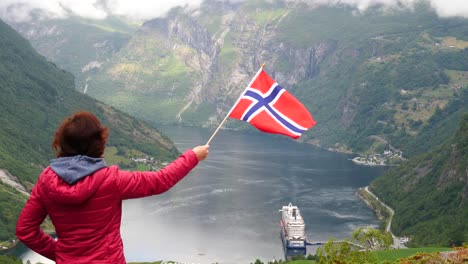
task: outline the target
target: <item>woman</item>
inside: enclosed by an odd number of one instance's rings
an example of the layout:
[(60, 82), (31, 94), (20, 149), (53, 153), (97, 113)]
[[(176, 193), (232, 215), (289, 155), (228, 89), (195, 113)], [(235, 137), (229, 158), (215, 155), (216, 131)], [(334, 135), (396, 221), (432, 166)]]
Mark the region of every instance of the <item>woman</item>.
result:
[[(168, 166), (156, 172), (130, 172), (121, 170), (116, 166), (107, 166), (102, 157), (108, 135), (108, 129), (104, 127), (94, 115), (88, 112), (78, 112), (65, 119), (57, 130), (52, 144), (57, 156), (41, 174), (18, 220), (16, 231), (17, 238), (31, 249), (42, 255), (59, 263), (100, 263), (126, 263), (124, 255), (120, 231), (122, 200), (143, 197), (162, 193), (168, 190), (192, 170), (199, 162), (207, 157), (209, 146), (199, 146), (187, 151)], [(56, 230), (57, 240), (41, 231), (40, 225), (48, 214)]]

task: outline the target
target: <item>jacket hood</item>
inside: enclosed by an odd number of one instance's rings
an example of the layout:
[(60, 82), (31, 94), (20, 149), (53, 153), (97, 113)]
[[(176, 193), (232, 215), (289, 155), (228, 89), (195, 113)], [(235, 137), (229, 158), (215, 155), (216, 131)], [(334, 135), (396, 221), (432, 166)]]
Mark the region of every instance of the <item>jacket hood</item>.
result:
[(82, 155), (75, 155), (77, 156), (63, 157), (51, 160), (50, 168), (63, 180), (69, 184), (73, 185), (81, 179), (92, 174), (98, 170), (103, 168), (107, 166), (103, 158), (94, 158)]
[[(45, 174), (48, 175), (44, 180), (49, 198), (50, 197), (61, 204), (80, 204), (86, 201), (94, 195), (104, 181), (107, 172), (101, 173), (94, 173), (108, 166), (102, 158), (93, 158), (86, 156), (79, 155), (77, 156), (65, 157), (53, 159)], [(54, 177), (51, 175), (58, 175)]]

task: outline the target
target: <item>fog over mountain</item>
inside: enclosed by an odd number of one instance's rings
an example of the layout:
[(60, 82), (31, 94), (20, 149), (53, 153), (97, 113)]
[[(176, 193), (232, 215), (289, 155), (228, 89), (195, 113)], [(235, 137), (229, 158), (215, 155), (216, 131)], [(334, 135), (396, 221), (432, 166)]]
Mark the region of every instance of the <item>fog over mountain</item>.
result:
[[(33, 14), (39, 14), (43, 17), (48, 18), (65, 18), (71, 15), (79, 16), (92, 19), (103, 19), (110, 15), (117, 15), (126, 17), (130, 19), (145, 20), (162, 16), (169, 10), (174, 7), (179, 6), (196, 7), (203, 1), (199, 0), (176, 0), (166, 1), (128, 0), (50, 0), (46, 1), (36, 0), (4, 0), (0, 2), (0, 18), (8, 21), (23, 22), (31, 20)], [(344, 4), (353, 6), (362, 11), (370, 7), (377, 6), (404, 8), (412, 8), (417, 2), (429, 2), (430, 6), (435, 9), (438, 15), (442, 17), (451, 17), (456, 16), (468, 18), (468, 1), (464, 0), (305, 0), (308, 4), (315, 5), (337, 5)], [(297, 0), (290, 0), (287, 2), (301, 2)]]
[(160, 1), (134, 0), (50, 0), (46, 1), (36, 0), (5, 0), (0, 2), (0, 17), (8, 21), (22, 22), (30, 20), (33, 14), (39, 11), (41, 15), (50, 18), (65, 18), (71, 15), (75, 15), (92, 19), (103, 19), (110, 15), (119, 15), (134, 19), (143, 20), (158, 17), (163, 15), (170, 9), (177, 6), (195, 6), (199, 5), (201, 1), (197, 0), (182, 0)]

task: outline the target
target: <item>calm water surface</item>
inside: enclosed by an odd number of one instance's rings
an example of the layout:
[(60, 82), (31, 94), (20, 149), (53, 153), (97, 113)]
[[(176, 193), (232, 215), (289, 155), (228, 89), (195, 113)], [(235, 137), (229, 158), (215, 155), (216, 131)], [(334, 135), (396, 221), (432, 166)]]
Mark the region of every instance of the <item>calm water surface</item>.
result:
[[(125, 201), (121, 228), (127, 261), (171, 260), (189, 263), (252, 263), (257, 258), (266, 261), (283, 258), (280, 236), (279, 209), (290, 202), (299, 206), (306, 224), (306, 231), (309, 241), (322, 241), (332, 237), (346, 239), (357, 226), (378, 226), (375, 216), (355, 194), (356, 188), (364, 186), (381, 173), (384, 169), (357, 166), (350, 161), (349, 156), (321, 150), (309, 145), (297, 143), (287, 138), (264, 134), (251, 134), (233, 131), (221, 131), (212, 142), (209, 157), (189, 175), (168, 192), (162, 195)], [(162, 127), (162, 131), (169, 135), (181, 152), (206, 142), (213, 130), (182, 127)], [(40, 261), (30, 251), (22, 255), (24, 260)], [(309, 252), (316, 250), (309, 247)]]

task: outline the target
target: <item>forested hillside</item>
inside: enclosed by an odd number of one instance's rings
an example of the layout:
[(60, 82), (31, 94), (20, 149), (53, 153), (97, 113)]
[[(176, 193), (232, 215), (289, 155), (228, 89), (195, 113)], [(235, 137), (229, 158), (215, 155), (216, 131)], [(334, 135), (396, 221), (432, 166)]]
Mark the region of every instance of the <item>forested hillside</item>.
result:
[[(111, 164), (118, 164), (125, 168), (134, 168), (130, 157), (139, 157), (150, 156), (161, 162), (170, 161), (178, 152), (170, 140), (159, 132), (146, 124), (131, 117), (115, 109), (78, 92), (74, 88), (74, 78), (71, 74), (60, 69), (33, 50), (29, 43), (9, 26), (0, 21), (0, 91), (2, 95), (0, 104), (0, 169), (8, 171), (28, 190), (32, 187), (41, 171), (53, 156), (51, 144), (55, 131), (62, 119), (75, 111), (86, 110), (95, 113), (111, 131), (107, 150), (105, 154), (106, 161)], [(20, 210), (24, 201), (24, 196), (0, 182), (0, 241), (14, 237), (14, 227)]]
[(371, 185), (371, 189), (388, 204), (395, 209), (392, 228), (397, 235), (408, 236), (412, 239), (410, 244), (415, 246), (426, 245), (432, 246), (441, 245), (447, 246), (460, 245), (468, 240), (468, 189), (468, 112), (460, 119), (458, 128), (451, 138), (439, 146), (435, 146), (431, 151), (417, 157), (399, 167), (392, 170), (375, 180)]

